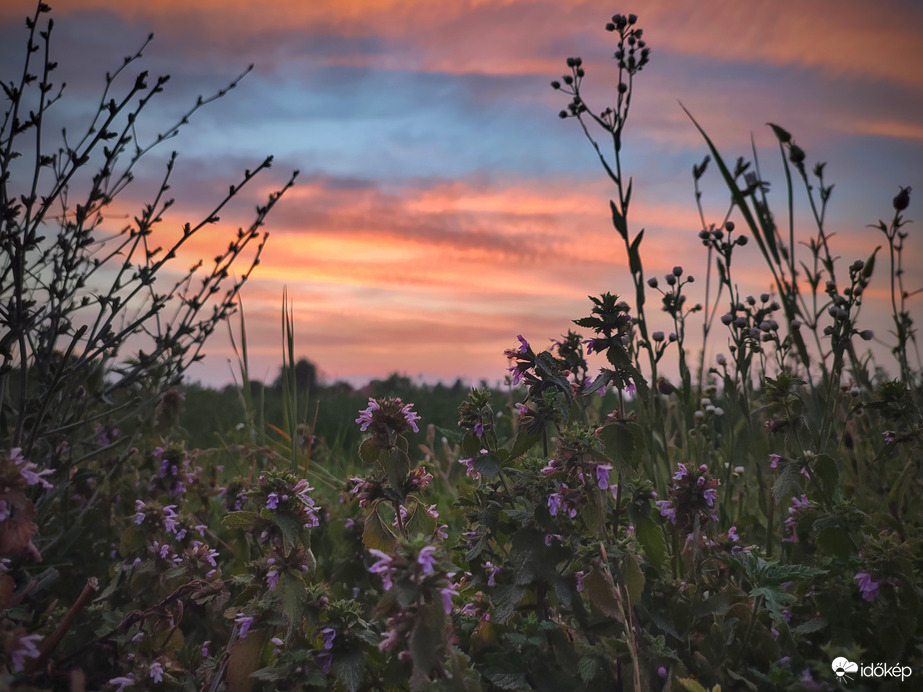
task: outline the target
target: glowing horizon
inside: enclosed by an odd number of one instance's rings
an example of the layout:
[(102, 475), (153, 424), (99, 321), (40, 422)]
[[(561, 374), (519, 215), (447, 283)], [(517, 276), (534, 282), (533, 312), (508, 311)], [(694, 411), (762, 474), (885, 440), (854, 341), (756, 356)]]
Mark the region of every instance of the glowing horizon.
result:
[[(590, 309), (586, 296), (608, 291), (633, 299), (623, 244), (611, 227), (607, 199), (614, 193), (578, 125), (556, 117), (568, 99), (548, 86), (564, 72), (564, 58), (581, 54), (587, 67), (586, 91), (595, 109), (607, 105), (615, 79), (611, 35), (602, 30), (612, 10), (597, 0), (563, 5), (537, 0), (480, 0), (446, 5), (410, 0), (259, 4), (253, 1), (117, 3), (110, 0), (69, 0), (55, 5), (54, 55), (68, 84), (62, 119), (92, 109), (104, 73), (137, 48), (150, 30), (157, 36), (145, 53), (145, 69), (174, 75), (151, 117), (167, 122), (184, 112), (199, 93), (213, 93), (252, 61), (257, 67), (233, 92), (196, 115), (175, 142), (161, 148), (111, 216), (113, 226), (137, 211), (162, 173), (157, 159), (174, 147), (181, 152), (171, 190), (178, 202), (158, 231), (166, 238), (210, 209), (242, 171), (274, 153), (274, 168), (247, 187), (236, 204), (180, 254), (178, 269), (213, 255), (294, 168), (303, 173), (268, 218), (269, 243), (243, 295), (253, 373), (271, 380), (281, 363), (281, 295), (286, 285), (295, 305), (297, 355), (310, 358), (327, 377), (357, 384), (397, 372), (431, 381), (499, 381), (506, 373), (503, 352), (520, 332), (541, 349)], [(892, 213), (891, 200), (902, 184), (923, 192), (923, 74), (908, 66), (923, 63), (923, 9), (907, 0), (884, 0), (873, 14), (832, 0), (812, 0), (792, 14), (765, 0), (732, 6), (710, 0), (687, 7), (656, 0), (636, 10), (653, 51), (651, 64), (639, 75), (622, 160), (634, 182), (631, 233), (646, 229), (642, 252), (647, 276), (660, 276), (679, 263), (699, 279), (689, 301), (703, 300), (704, 258), (690, 172), (707, 150), (676, 101), (688, 106), (731, 163), (739, 154), (749, 158), (752, 133), (780, 226), (787, 223), (778, 144), (765, 122), (776, 122), (792, 132), (812, 163), (827, 160), (826, 178), (835, 184), (827, 221), (844, 276), (851, 260), (867, 258), (885, 239), (867, 226)], [(18, 66), (31, 2), (16, 0), (0, 9), (1, 62)], [(890, 300), (883, 254), (866, 299), (862, 324), (888, 342)], [(190, 377), (215, 386), (230, 381), (231, 342), (219, 329)], [(743, 293), (759, 294), (771, 287), (754, 242), (734, 264)], [(729, 199), (712, 167), (703, 183), (707, 222), (721, 222)], [(904, 271), (909, 291), (923, 287), (923, 254), (911, 225)], [(671, 330), (652, 293), (646, 305), (653, 329)], [(804, 235), (812, 229), (803, 191), (798, 192), (797, 222)], [(709, 345), (709, 357), (726, 349), (720, 336)], [(923, 310), (911, 301), (912, 315), (923, 319)], [(910, 219), (920, 203), (911, 197)]]

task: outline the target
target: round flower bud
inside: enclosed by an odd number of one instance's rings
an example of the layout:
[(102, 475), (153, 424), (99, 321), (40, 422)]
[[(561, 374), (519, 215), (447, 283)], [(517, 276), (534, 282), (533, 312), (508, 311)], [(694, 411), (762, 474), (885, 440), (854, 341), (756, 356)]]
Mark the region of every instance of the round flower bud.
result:
[(738, 245), (743, 246), (747, 244), (748, 242), (748, 236), (743, 235), (736, 237), (735, 241)]
[(677, 277), (681, 276), (683, 273), (683, 268), (680, 266), (675, 266), (672, 271), (673, 275)]
[(664, 332), (660, 331), (656, 331), (652, 333), (651, 337), (655, 342), (659, 342), (663, 341), (665, 337)]
[(735, 223), (730, 220), (725, 223), (725, 229), (729, 232), (733, 232), (735, 228)]
[(651, 277), (647, 282), (650, 287), (653, 288), (657, 288), (659, 282), (658, 281), (656, 277)]
[(716, 361), (719, 365), (724, 366), (728, 363), (725, 356), (721, 353), (720, 353), (716, 355)]
[(870, 341), (874, 336), (873, 330), (864, 330), (859, 332), (859, 336), (866, 341)]
[(727, 325), (731, 324), (734, 320), (734, 316), (730, 313), (726, 313), (720, 317), (722, 324)]

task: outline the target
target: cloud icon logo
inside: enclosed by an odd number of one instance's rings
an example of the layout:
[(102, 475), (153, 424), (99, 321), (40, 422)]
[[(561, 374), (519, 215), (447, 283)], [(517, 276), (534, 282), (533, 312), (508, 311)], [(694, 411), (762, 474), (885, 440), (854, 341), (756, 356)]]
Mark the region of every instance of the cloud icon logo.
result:
[(856, 673), (860, 670), (858, 664), (850, 661), (844, 657), (839, 657), (834, 659), (831, 665), (834, 672), (838, 678), (849, 678), (848, 673)]

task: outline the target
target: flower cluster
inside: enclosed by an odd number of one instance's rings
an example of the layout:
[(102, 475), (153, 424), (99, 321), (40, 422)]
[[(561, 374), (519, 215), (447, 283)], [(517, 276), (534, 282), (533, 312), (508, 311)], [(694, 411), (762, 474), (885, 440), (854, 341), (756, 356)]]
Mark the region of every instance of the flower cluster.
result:
[(666, 517), (677, 530), (691, 530), (698, 519), (701, 527), (710, 521), (718, 521), (716, 505), (719, 480), (710, 476), (707, 465), (689, 468), (685, 463), (677, 463), (677, 469), (672, 478), (673, 482), (668, 499), (660, 500), (656, 502), (662, 516)]
[(375, 549), (369, 551), (376, 560), (368, 569), (372, 573), (380, 576), (385, 593), (379, 606), (386, 628), (378, 647), (381, 651), (396, 652), (399, 661), (412, 661), (409, 647), (417, 628), (424, 628), (430, 635), (424, 645), (435, 654), (444, 647), (450, 626), (447, 616), (453, 611), (453, 599), (458, 593), (457, 587), (452, 581), (455, 572), (447, 572), (440, 563), (436, 545), (418, 542), (401, 542), (395, 553), (391, 554)]
[(400, 398), (386, 398), (379, 400), (370, 397), (368, 401), (368, 407), (360, 412), (355, 422), (360, 425), (361, 432), (369, 432), (372, 438), (378, 442), (381, 448), (390, 447), (394, 435), (403, 435), (410, 431), (419, 432), (418, 422), (422, 418), (412, 410), (413, 404), (404, 404)]

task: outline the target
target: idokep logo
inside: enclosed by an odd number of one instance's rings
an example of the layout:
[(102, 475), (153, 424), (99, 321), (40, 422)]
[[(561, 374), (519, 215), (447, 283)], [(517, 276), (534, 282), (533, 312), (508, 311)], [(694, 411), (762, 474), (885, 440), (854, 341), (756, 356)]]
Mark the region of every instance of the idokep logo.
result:
[(898, 678), (903, 682), (912, 675), (912, 667), (899, 664), (874, 663), (861, 665), (850, 661), (844, 657), (839, 657), (833, 660), (831, 666), (838, 680), (849, 681), (857, 674), (864, 678)]

